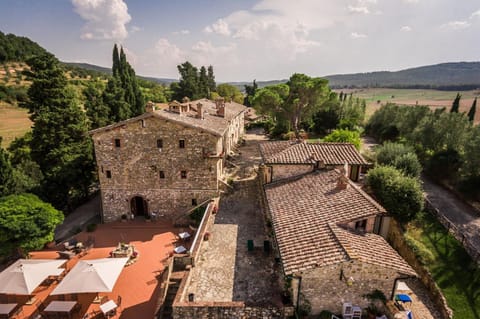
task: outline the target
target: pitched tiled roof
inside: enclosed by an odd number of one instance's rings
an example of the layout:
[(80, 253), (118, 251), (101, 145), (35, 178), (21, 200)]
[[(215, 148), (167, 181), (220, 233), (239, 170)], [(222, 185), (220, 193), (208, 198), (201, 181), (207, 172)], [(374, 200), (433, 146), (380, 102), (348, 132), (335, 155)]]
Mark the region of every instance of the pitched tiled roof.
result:
[(367, 165), (369, 164), (360, 154), (356, 149), (353, 144), (347, 143), (310, 143), (300, 142), (278, 141), (266, 142), (260, 144), (260, 149), (263, 159), (266, 164), (315, 164), (316, 161), (321, 161), (327, 165), (342, 165), (346, 163), (354, 165)]
[(338, 178), (342, 175), (336, 170), (323, 170), (307, 174), (303, 176), (266, 185), (265, 190), (275, 232), (285, 272), (287, 274), (348, 260), (348, 255), (329, 227), (328, 223), (337, 223), (363, 219), (377, 214), (386, 213), (384, 209), (364, 192), (350, 181), (346, 189), (337, 189)]
[(395, 270), (403, 274), (416, 276), (415, 272), (407, 263), (385, 240), (384, 238), (378, 235), (370, 233), (362, 233), (353, 231), (339, 225), (333, 224), (328, 224), (331, 230), (348, 255), (350, 259), (357, 259), (363, 261), (361, 262), (377, 265)]
[[(104, 127), (90, 131), (92, 135), (102, 131), (112, 129), (130, 122), (153, 116), (156, 117), (169, 120), (191, 127), (203, 130), (219, 136), (222, 136), (227, 129), (230, 121), (242, 112), (246, 110), (246, 106), (233, 102), (225, 102), (225, 116), (223, 117), (216, 115), (216, 109), (215, 102), (205, 99), (201, 99), (182, 104), (190, 104), (191, 108), (190, 111), (183, 114), (171, 111), (167, 108), (159, 109), (153, 112), (148, 112), (136, 117)], [(204, 119), (197, 118), (197, 106), (198, 102), (202, 104), (204, 115)]]

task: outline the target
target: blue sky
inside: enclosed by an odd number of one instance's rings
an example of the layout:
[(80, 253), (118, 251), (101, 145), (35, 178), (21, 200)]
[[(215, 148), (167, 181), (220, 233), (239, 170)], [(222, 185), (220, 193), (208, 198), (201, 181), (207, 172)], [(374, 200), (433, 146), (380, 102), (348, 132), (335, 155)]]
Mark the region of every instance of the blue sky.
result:
[(0, 5), (0, 28), (2, 32), (28, 36), (64, 61), (86, 62), (111, 67), (111, 49), (115, 42), (124, 45), (129, 60), (138, 74), (159, 77), (178, 78), (177, 65), (187, 60), (196, 65), (213, 65), (217, 81), (244, 81), (288, 78), (292, 73), (299, 72), (314, 76), (342, 73), (394, 70), (423, 65), (456, 61), (480, 61), (480, 0), (176, 0), (1, 0)]

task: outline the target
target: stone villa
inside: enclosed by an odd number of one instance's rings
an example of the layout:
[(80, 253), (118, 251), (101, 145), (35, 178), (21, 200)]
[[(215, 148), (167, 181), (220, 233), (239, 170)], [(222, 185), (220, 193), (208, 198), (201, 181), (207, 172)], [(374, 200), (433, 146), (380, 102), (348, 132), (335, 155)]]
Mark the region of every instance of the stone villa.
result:
[[(371, 293), (376, 289), (382, 291), (388, 299), (394, 290), (397, 279), (415, 276), (415, 272), (384, 239), (388, 233), (389, 219), (384, 208), (376, 202), (347, 177), (358, 177), (359, 168), (351, 167), (369, 165), (351, 144), (286, 144), (289, 142), (272, 142), (260, 144), (260, 149), (264, 162), (262, 167), (268, 215), (272, 222), (277, 247), (285, 276), (291, 280), (291, 290), (294, 304), (311, 303), (312, 314), (317, 314), (322, 310), (329, 310), (341, 314), (343, 303), (348, 302), (365, 308), (370, 302), (361, 296)], [(343, 167), (337, 164), (348, 163)]]
[(174, 220), (192, 208), (218, 195), (219, 189), (219, 181), (223, 178), (225, 156), (230, 154), (244, 133), (244, 113), (247, 107), (233, 102), (225, 102), (222, 98), (215, 101), (203, 99), (195, 101), (180, 103), (175, 101), (169, 104), (167, 109), (157, 109), (153, 103), (149, 103), (145, 114), (89, 132), (93, 138), (101, 192), (103, 220), (107, 222), (120, 219), (123, 215), (132, 216), (146, 216), (154, 212)]

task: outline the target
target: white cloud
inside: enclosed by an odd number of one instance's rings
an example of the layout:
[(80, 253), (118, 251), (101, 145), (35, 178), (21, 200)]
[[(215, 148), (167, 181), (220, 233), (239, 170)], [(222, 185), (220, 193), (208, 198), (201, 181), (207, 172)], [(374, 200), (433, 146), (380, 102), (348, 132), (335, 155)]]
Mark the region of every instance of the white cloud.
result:
[(228, 23), (224, 20), (223, 19), (219, 19), (213, 24), (209, 26), (205, 27), (204, 31), (207, 33), (215, 33), (220, 35), (229, 36), (231, 33)]
[(480, 9), (471, 14), (470, 18), (473, 19), (471, 18), (476, 18), (476, 17), (480, 18)]
[(365, 38), (368, 36), (365, 34), (354, 32), (352, 32), (350, 36), (352, 37), (350, 38), (356, 39)]
[(122, 0), (71, 0), (75, 11), (86, 21), (80, 38), (88, 40), (95, 39), (122, 40), (128, 36), (128, 32), (125, 25), (131, 20), (126, 3)]
[(418, 0), (403, 0), (403, 2), (410, 3), (417, 3), (420, 1)]
[(173, 32), (173, 34), (178, 35), (186, 35), (190, 34), (190, 31), (185, 29), (184, 30), (176, 31)]
[(458, 30), (468, 28), (470, 25), (470, 23), (466, 21), (452, 21), (443, 25), (442, 27), (449, 28), (454, 30)]
[(349, 11), (353, 13), (357, 13), (368, 14), (370, 13), (369, 9), (365, 6), (353, 6), (349, 5), (348, 8)]
[(412, 31), (412, 28), (409, 26), (403, 26), (399, 29), (404, 32), (408, 32)]
[(144, 29), (138, 26), (132, 26), (130, 29), (130, 33), (132, 34), (143, 30)]

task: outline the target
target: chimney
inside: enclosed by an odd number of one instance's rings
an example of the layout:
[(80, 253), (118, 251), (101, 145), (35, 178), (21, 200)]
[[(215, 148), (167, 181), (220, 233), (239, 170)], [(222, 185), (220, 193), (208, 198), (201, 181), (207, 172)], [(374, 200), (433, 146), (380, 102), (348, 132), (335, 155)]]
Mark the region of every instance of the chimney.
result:
[(316, 169), (323, 169), (327, 166), (325, 166), (325, 162), (322, 160), (316, 160)]
[(341, 174), (342, 175), (339, 175), (337, 182), (337, 189), (340, 190), (345, 190), (348, 186), (348, 179), (345, 175)]
[(221, 97), (219, 99), (218, 97), (215, 101), (217, 112), (217, 116), (224, 117), (225, 117), (225, 99)]
[(146, 105), (146, 112), (152, 113), (153, 112), (156, 110), (155, 105), (152, 101), (148, 101)]
[(197, 118), (202, 119), (204, 119), (203, 106), (201, 103), (198, 103), (197, 106)]

